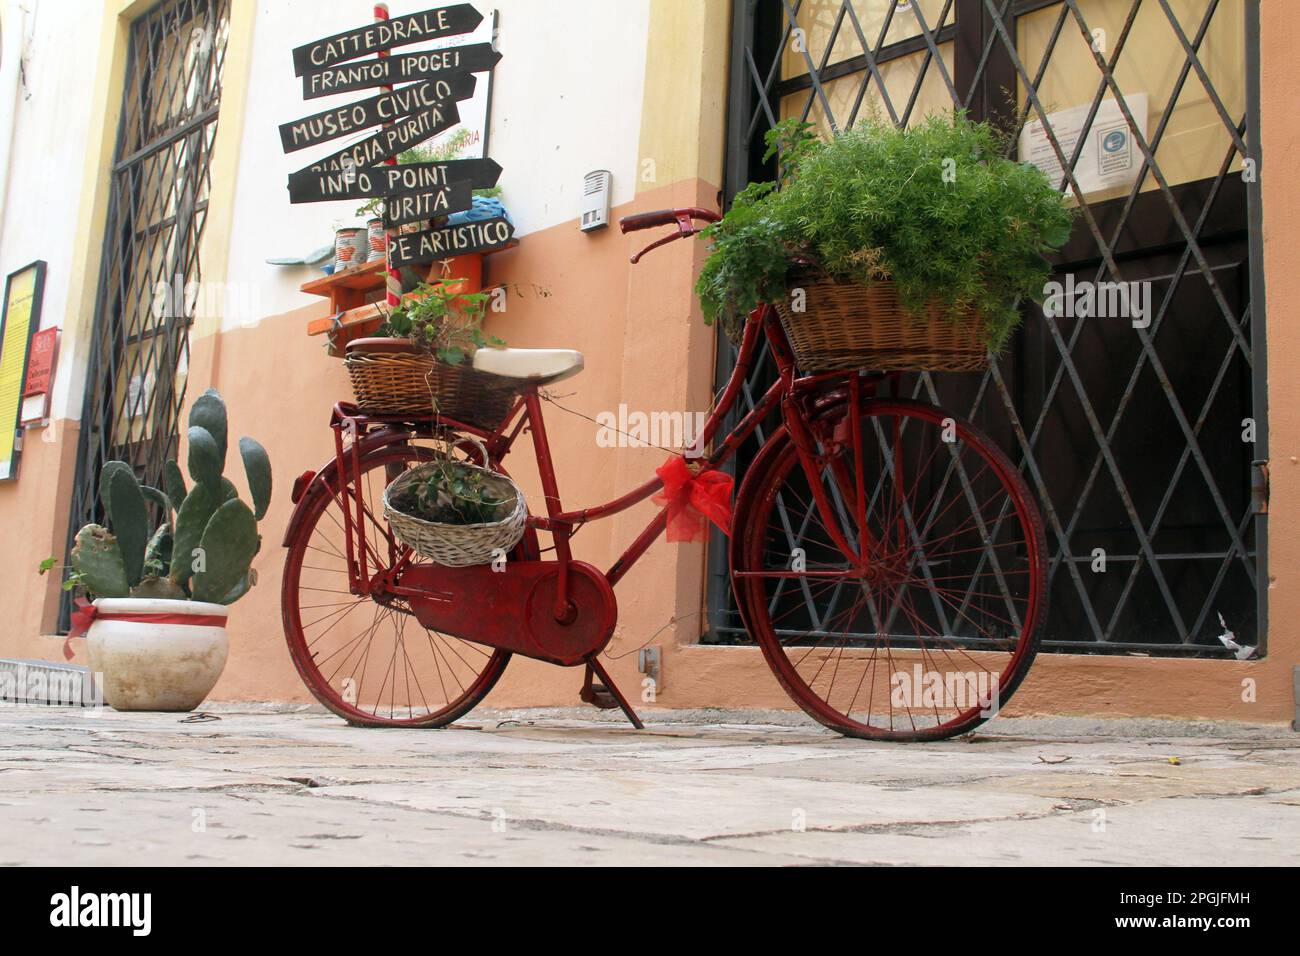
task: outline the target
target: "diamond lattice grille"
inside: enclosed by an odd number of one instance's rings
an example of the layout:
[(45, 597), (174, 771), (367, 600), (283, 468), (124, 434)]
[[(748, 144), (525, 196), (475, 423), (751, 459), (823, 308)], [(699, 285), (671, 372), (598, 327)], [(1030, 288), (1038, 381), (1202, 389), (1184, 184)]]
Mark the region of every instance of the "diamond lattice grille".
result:
[[(1038, 305), (1024, 304), (1025, 325), (1011, 348), (985, 375), (906, 375), (903, 393), (957, 410), (994, 435), (1018, 464), (1038, 498), (1048, 528), (1052, 606), (1044, 646), (1059, 649), (1221, 655), (1219, 614), (1245, 643), (1264, 642), (1264, 521), (1251, 495), (1252, 462), (1267, 460), (1262, 308), (1251, 308), (1259, 274), (1257, 89), (1258, 3), (1221, 0), (834, 0), (773, 0), (735, 5), (727, 194), (771, 173), (761, 165), (763, 132), (779, 119), (794, 116), (842, 130), (868, 114), (906, 125), (933, 111), (961, 108), (1010, 130), (1009, 154), (1018, 159), (1025, 129), (1080, 212), (1071, 241), (1053, 261), (1058, 282), (1136, 284), (1150, 291), (1149, 325), (1118, 318), (1046, 316)], [(1090, 136), (1117, 129), (1125, 133), (1136, 177), (1107, 187), (1084, 162)], [(725, 548), (712, 549), (711, 640), (745, 640), (726, 590)], [(772, 374), (770, 363), (758, 363), (746, 393), (756, 397)], [(729, 371), (735, 352), (721, 339), (720, 377)]]
[(199, 248), (208, 209), (210, 153), (215, 138), (228, 25), (228, 0), (164, 0), (132, 24), (117, 144), (113, 163), (83, 412), (70, 524), (72, 534), (85, 523), (102, 520), (96, 481), (104, 461), (128, 461), (144, 483), (160, 486), (163, 463), (177, 453), (179, 419), (188, 364), (188, 336), (200, 283)]

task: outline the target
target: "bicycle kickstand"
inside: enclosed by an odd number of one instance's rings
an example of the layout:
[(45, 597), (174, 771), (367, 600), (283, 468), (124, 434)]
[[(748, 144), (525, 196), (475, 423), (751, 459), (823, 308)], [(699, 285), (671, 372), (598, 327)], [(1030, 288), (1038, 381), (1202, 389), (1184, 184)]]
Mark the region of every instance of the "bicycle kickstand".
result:
[[(620, 708), (636, 730), (645, 729), (643, 724), (627, 700), (618, 689), (601, 664), (594, 657), (587, 659), (583, 686), (580, 692), (580, 698), (585, 702), (590, 703), (601, 709), (609, 709)], [(593, 674), (600, 678), (601, 683), (593, 683)]]

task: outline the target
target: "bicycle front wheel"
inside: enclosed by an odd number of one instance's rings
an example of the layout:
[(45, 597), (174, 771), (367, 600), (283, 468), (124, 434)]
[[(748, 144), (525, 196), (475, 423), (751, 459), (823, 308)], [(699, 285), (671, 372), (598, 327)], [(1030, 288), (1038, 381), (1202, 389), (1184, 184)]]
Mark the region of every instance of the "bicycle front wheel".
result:
[[(352, 507), (352, 487), (359, 482), (367, 505), (361, 529), (352, 544), (366, 549), (370, 574), (381, 579), (389, 569), (429, 564), (396, 541), (382, 515), (381, 497), (385, 486), (409, 467), (433, 459), (434, 449), (403, 442), (371, 451), (361, 459), (359, 474), (336, 475), (330, 487), (321, 480), (312, 486), (299, 523), (288, 545), (282, 588), (283, 623), (290, 654), (306, 686), (322, 704), (354, 725), (381, 727), (435, 727), (447, 725), (470, 710), (489, 692), (505, 668), (511, 654), (422, 627), (403, 596), (383, 591), (359, 595), (349, 585), (344, 506)], [(526, 544), (521, 542), (517, 555), (523, 557)]]
[[(808, 424), (817, 443), (815, 477), (809, 475), (784, 427), (771, 438), (740, 491), (732, 550), (733, 586), (745, 624), (783, 687), (810, 716), (845, 735), (880, 740), (936, 740), (967, 732), (993, 715), (1021, 683), (1038, 649), (1038, 624), (1046, 615), (1046, 546), (1042, 522), (1025, 483), (1006, 455), (976, 428), (935, 407), (900, 399), (864, 399), (854, 417), (847, 403), (830, 408)], [(830, 508), (817, 506), (816, 487)]]

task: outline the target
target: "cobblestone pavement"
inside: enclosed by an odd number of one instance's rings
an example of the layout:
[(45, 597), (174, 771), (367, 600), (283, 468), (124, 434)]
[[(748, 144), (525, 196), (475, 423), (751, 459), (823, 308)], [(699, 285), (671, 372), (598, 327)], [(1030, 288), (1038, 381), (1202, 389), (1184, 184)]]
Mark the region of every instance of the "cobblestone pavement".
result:
[(973, 737), (936, 744), (888, 745), (842, 739), (791, 713), (726, 711), (648, 712), (642, 733), (593, 710), (479, 711), (443, 731), (360, 730), (318, 711), (232, 705), (212, 711), (217, 720), (186, 723), (177, 714), (127, 714), (47, 708), (0, 709), (0, 865), (645, 864), (649, 865), (930, 864), (1295, 865), (1300, 853), (1300, 736), (1283, 727), (1069, 719), (997, 719)]

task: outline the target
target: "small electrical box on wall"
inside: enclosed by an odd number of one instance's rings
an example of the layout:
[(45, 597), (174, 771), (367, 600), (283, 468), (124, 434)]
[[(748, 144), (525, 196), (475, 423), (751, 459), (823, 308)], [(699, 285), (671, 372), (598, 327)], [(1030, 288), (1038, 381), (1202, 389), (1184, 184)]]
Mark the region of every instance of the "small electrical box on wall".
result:
[(580, 230), (590, 231), (605, 227), (609, 224), (610, 198), (612, 176), (608, 170), (597, 170), (589, 173), (584, 177), (580, 221)]

